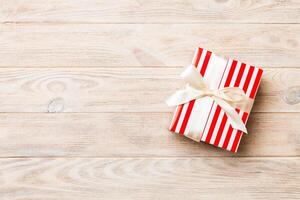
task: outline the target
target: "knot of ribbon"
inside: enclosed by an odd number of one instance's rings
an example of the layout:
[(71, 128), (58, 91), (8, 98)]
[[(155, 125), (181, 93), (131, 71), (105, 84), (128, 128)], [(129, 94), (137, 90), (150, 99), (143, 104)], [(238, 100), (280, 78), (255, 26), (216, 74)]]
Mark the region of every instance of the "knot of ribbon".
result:
[(235, 109), (238, 109), (245, 112), (250, 113), (253, 104), (253, 100), (249, 98), (241, 88), (235, 87), (227, 87), (219, 89), (210, 89), (205, 82), (203, 78), (194, 65), (191, 65), (182, 72), (180, 76), (184, 79), (187, 84), (183, 90), (179, 90), (169, 97), (166, 102), (168, 106), (177, 106), (182, 104), (187, 103), (193, 100), (206, 97), (212, 98), (223, 110), (227, 115), (229, 123), (231, 124), (233, 128), (243, 131), (245, 133), (247, 133), (247, 130), (241, 118)]

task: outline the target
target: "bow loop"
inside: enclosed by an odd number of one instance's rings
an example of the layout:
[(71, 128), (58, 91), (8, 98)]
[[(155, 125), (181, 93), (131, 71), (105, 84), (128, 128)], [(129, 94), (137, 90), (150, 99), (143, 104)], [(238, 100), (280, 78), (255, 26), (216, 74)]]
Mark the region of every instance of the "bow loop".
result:
[(198, 89), (202, 89), (202, 90), (207, 88), (206, 84), (200, 74), (196, 69), (194, 65), (191, 65), (187, 67), (180, 75), (191, 87)]
[(248, 132), (243, 122), (240, 117), (234, 109), (239, 109), (245, 112), (249, 113), (251, 109), (253, 104), (253, 100), (246, 96), (246, 95), (242, 89), (237, 87), (228, 87), (220, 89), (214, 90), (209, 88), (203, 79), (203, 78), (194, 65), (190, 65), (188, 68), (181, 73), (181, 77), (187, 82), (185, 89), (177, 91), (166, 101), (167, 105), (171, 106), (175, 106), (186, 103), (192, 100), (201, 98), (205, 97), (209, 97), (213, 99), (223, 109), (227, 115), (229, 121), (234, 128), (242, 131), (246, 133)]

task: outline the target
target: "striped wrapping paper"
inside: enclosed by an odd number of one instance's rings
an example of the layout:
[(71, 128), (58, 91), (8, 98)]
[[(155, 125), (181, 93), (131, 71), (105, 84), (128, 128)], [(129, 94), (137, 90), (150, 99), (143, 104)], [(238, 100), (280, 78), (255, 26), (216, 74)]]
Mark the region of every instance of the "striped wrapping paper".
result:
[[(202, 141), (227, 150), (232, 152), (236, 152), (242, 137), (243, 132), (232, 128), (227, 119), (227, 116), (221, 108), (210, 97), (205, 97), (199, 99), (193, 100), (187, 103), (177, 106), (169, 129), (170, 131), (184, 135), (198, 142)], [(204, 80), (211, 89), (218, 89), (226, 87), (238, 87), (244, 90), (247, 96), (254, 99), (263, 73), (262, 69), (240, 62), (236, 60), (228, 59), (218, 56), (211, 52), (201, 48), (197, 48), (193, 59), (193, 63), (201, 75), (203, 76)], [(249, 114), (236, 109), (236, 110), (246, 125)]]

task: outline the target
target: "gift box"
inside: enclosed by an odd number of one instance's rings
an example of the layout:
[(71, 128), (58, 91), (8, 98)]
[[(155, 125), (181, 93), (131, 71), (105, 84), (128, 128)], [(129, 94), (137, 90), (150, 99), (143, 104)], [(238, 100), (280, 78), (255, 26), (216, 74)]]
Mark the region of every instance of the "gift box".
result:
[[(229, 90), (239, 88), (239, 90), (243, 91), (243, 95), (250, 100), (254, 100), (263, 74), (263, 70), (259, 68), (231, 59), (224, 58), (202, 48), (198, 48), (195, 53), (192, 64), (199, 74), (209, 89), (217, 92), (208, 92), (201, 96), (201, 90), (196, 98), (185, 103), (178, 105), (175, 110), (169, 129), (172, 132), (178, 133), (199, 142), (201, 141), (232, 152), (237, 152), (238, 147), (244, 132), (240, 129), (234, 128), (232, 118), (225, 109), (226, 105), (222, 107), (220, 103), (216, 102), (217, 99), (222, 99), (218, 95), (226, 88)], [(246, 111), (238, 108), (234, 108), (234, 113), (232, 113), (240, 118), (241, 123), (246, 124), (251, 108)], [(222, 101), (227, 101), (225, 96)], [(180, 93), (185, 95), (186, 91)], [(193, 92), (194, 89), (188, 89)], [(227, 103), (230, 102), (230, 98)], [(216, 97), (214, 98), (214, 93)]]

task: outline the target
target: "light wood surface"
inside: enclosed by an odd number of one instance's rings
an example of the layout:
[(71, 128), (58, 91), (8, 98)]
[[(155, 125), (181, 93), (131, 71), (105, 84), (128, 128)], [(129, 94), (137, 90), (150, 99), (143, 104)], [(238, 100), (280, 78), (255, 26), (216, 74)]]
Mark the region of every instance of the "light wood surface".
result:
[(55, 157), (90, 157), (161, 157), (169, 157), (184, 156), (184, 157), (219, 156), (300, 156), (299, 115), (298, 113), (252, 113), (249, 119), (248, 126), (250, 134), (243, 137), (238, 153), (234, 154), (216, 148), (212, 146), (194, 142), (187, 138), (174, 134), (170, 134), (167, 128), (172, 116), (171, 113), (64, 113), (57, 114), (34, 113), (24, 113), (20, 114), (0, 114), (0, 125), (2, 132), (0, 138), (3, 142), (0, 148), (0, 157), (13, 157), (17, 156), (26, 157), (42, 157), (46, 156)]
[[(174, 108), (170, 108), (165, 105), (165, 100), (172, 92), (183, 87), (184, 83), (178, 76), (184, 67), (165, 68), (167, 67), (154, 68), (132, 67), (116, 67), (86, 68), (25, 68), (0, 68), (0, 98), (6, 100), (0, 102), (0, 112), (109, 112), (172, 112)], [(265, 70), (263, 79), (258, 93), (253, 112), (300, 112), (300, 104), (292, 104), (290, 101), (294, 100), (294, 97), (289, 95), (288, 90), (292, 92), (294, 87), (300, 84), (300, 69), (296, 68), (264, 68)]]
[(2, 5), (0, 9), (0, 20), (7, 23), (14, 22), (26, 22), (69, 23), (299, 23), (300, 13), (300, 3), (296, 0), (237, 0), (216, 0), (212, 1), (202, 0), (174, 0), (170, 1), (154, 0), (141, 1), (135, 0), (51, 0), (44, 1), (36, 0), (1, 0)]
[(190, 64), (196, 47), (202, 46), (224, 56), (228, 56), (253, 65), (265, 67), (299, 67), (300, 59), (300, 24), (287, 25), (283, 24), (234, 24), (92, 24), (38, 23), (10, 23), (1, 25), (0, 54), (0, 67), (100, 67), (107, 66), (112, 67), (127, 66), (142, 67), (181, 66)]
[(96, 158), (81, 159), (77, 158), (54, 158), (8, 159), (0, 161), (0, 168), (2, 176), (0, 191), (3, 199), (73, 199), (77, 200), (86, 199), (90, 200), (113, 199), (141, 199), (145, 200), (160, 199), (185, 199), (189, 200), (208, 199), (288, 199), (299, 199), (300, 191), (299, 180), (300, 160), (293, 158), (226, 158), (221, 158), (117, 158), (106, 158), (102, 159)]
[[(300, 90), (300, 2), (296, 0), (188, 0), (161, 1), (118, 0), (0, 0), (0, 199), (7, 200), (134, 199), (192, 199), (300, 199), (300, 104), (299, 100)], [(233, 154), (202, 143), (197, 143), (176, 134), (170, 134), (167, 128), (170, 122), (173, 110), (164, 104), (166, 97), (184, 84), (178, 76), (182, 69), (191, 62), (194, 50), (199, 45), (218, 54), (231, 57), (256, 66), (261, 66), (265, 71), (253, 110), (247, 125), (250, 134), (243, 137), (237, 154)]]

